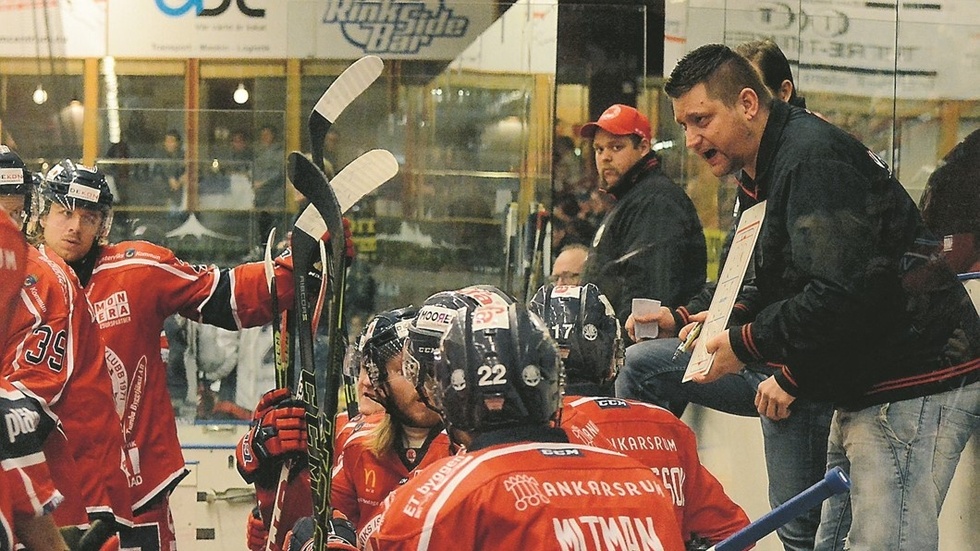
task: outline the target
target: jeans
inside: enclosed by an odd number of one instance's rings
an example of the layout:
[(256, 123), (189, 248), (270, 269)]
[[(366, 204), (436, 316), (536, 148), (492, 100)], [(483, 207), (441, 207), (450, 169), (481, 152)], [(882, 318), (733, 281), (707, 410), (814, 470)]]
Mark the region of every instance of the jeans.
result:
[[(750, 366), (740, 372), (706, 384), (681, 381), (691, 353), (682, 354), (676, 361), (671, 358), (680, 341), (675, 338), (643, 341), (627, 348), (625, 365), (615, 381), (617, 397), (635, 399), (663, 406), (679, 416), (689, 402), (734, 415), (759, 417), (754, 402), (758, 385), (772, 372), (763, 366)], [(789, 418), (779, 421), (761, 418), (771, 508), (778, 506), (822, 479), (826, 471), (827, 444), (833, 409), (829, 404), (798, 398), (791, 405)], [(778, 528), (777, 533), (787, 551), (813, 550), (814, 539), (820, 519), (820, 509), (816, 508)]]
[(980, 383), (974, 383), (955, 391), (873, 406), (857, 411), (837, 411), (833, 418), (829, 447), (829, 467), (840, 466), (851, 476), (852, 486), (850, 492), (832, 497), (824, 503), (817, 539), (817, 550), (851, 550), (926, 551), (938, 549), (938, 518), (960, 456), (971, 436), (980, 426)]

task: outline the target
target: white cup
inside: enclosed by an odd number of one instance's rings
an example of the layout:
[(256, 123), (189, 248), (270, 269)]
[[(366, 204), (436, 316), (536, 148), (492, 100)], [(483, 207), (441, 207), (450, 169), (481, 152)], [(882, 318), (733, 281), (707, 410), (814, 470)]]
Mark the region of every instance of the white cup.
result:
[[(632, 313), (634, 316), (655, 314), (659, 312), (661, 305), (660, 300), (640, 298), (634, 298), (632, 301)], [(638, 341), (643, 339), (656, 338), (660, 329), (656, 322), (644, 323), (635, 322), (635, 337)]]

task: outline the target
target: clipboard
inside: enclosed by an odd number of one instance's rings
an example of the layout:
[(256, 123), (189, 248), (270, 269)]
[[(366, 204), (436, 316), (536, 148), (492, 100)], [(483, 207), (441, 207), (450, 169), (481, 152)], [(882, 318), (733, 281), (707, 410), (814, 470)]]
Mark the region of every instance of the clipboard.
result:
[(706, 342), (712, 337), (726, 330), (732, 310), (742, 286), (747, 267), (753, 256), (753, 251), (765, 217), (766, 200), (744, 211), (739, 222), (732, 244), (709, 308), (708, 314), (681, 382), (687, 382), (695, 376), (710, 371), (714, 356), (706, 351)]

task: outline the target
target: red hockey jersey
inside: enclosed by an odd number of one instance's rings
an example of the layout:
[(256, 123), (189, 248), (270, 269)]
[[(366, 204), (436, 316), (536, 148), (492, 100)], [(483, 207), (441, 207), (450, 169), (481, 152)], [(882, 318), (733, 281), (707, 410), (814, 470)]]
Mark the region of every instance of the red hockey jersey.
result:
[(16, 517), (33, 517), (52, 512), (63, 500), (62, 494), (55, 489), (42, 449), (39, 432), (43, 431), (42, 424), (43, 420), (35, 404), (30, 401), (5, 378), (0, 377), (0, 416), (3, 420), (0, 425), (0, 479), (10, 507), (9, 512)]
[[(133, 496), (135, 509), (145, 505), (156, 496), (173, 488), (186, 472), (167, 385), (166, 367), (161, 358), (160, 335), (165, 319), (176, 312), (190, 319), (233, 330), (260, 325), (271, 320), (271, 303), (261, 263), (245, 264), (229, 270), (220, 270), (214, 266), (193, 266), (178, 259), (169, 249), (143, 241), (129, 241), (102, 247), (85, 289), (102, 331), (117, 409), (122, 417), (127, 458), (132, 465), (129, 482)], [(276, 273), (281, 305), (289, 304), (292, 297), (292, 285), (288, 269), (277, 267)]]
[[(0, 315), (0, 319), (9, 320), (15, 297), (19, 294), (26, 266), (28, 245), (20, 229), (16, 227), (8, 216), (4, 215), (0, 217)], [(6, 324), (0, 327), (0, 340), (5, 339), (9, 328)]]
[(66, 496), (65, 506), (55, 510), (55, 520), (61, 526), (89, 524), (87, 514), (113, 515), (124, 524), (132, 521), (131, 500), (123, 464), (121, 428), (112, 397), (112, 387), (105, 363), (105, 351), (89, 305), (74, 274), (58, 256), (41, 249), (29, 249), (27, 274), (20, 296), (21, 300), (11, 319), (11, 333), (4, 348), (3, 374), (23, 393), (39, 402), (55, 425), (60, 424), (62, 431), (54, 430), (45, 439), (44, 450), (56, 487)]
[(379, 458), (370, 448), (371, 428), (365, 428), (352, 434), (339, 454), (337, 464), (333, 472), (330, 504), (343, 512), (359, 531), (380, 512), (383, 501), (388, 494), (406, 482), (428, 466), (450, 455), (450, 440), (444, 430), (429, 438), (417, 452), (411, 450), (404, 459), (396, 451), (390, 451)]
[(369, 546), (376, 551), (403, 550), (443, 550), (578, 549), (582, 550), (631, 549), (642, 551), (684, 551), (670, 500), (658, 477), (635, 460), (611, 451), (576, 444), (536, 442), (498, 445), (441, 460), (394, 493), (384, 513), (379, 528), (370, 536)]
[(615, 398), (565, 396), (562, 410), (561, 425), (571, 441), (609, 448), (634, 458), (650, 468), (670, 495), (676, 510), (677, 519), (685, 539), (690, 539), (692, 533), (716, 543), (749, 524), (749, 519), (743, 510), (729, 498), (718, 480), (700, 463), (695, 435), (691, 429), (666, 409), (640, 402)]

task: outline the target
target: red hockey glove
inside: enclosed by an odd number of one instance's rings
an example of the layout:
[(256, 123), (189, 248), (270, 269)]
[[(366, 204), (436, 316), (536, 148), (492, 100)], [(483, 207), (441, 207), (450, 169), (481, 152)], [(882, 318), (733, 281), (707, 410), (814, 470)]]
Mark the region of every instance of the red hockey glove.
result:
[[(329, 527), (326, 536), (326, 548), (332, 550), (357, 551), (357, 539), (354, 527), (344, 514), (337, 509), (333, 509)], [(283, 547), (283, 551), (303, 551), (312, 550), (314, 523), (312, 517), (303, 517), (296, 522), (293, 529), (288, 532)]]
[(285, 389), (278, 389), (266, 393), (260, 401), (253, 416), (252, 426), (239, 442), (236, 451), (237, 466), (242, 477), (248, 482), (269, 478), (276, 479), (279, 475), (274, 473), (285, 456), (305, 454), (307, 450), (307, 428), (305, 418), (305, 410), (302, 403), (289, 397), (289, 391)]
[(265, 551), (266, 546), (266, 542), (268, 538), (268, 531), (260, 517), (259, 508), (256, 506), (249, 515), (247, 526), (247, 546), (250, 551)]

